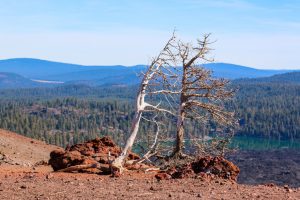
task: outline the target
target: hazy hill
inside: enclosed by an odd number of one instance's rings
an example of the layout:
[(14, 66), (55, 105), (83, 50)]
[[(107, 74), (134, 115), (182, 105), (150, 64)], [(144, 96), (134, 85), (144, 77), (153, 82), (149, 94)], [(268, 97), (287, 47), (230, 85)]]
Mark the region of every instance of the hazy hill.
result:
[(28, 88), (41, 86), (43, 84), (40, 84), (24, 77), (17, 74), (13, 73), (0, 72), (0, 88)]
[(272, 82), (289, 83), (295, 83), (299, 84), (300, 82), (300, 72), (290, 72), (288, 73), (275, 75), (270, 77), (267, 77), (263, 79), (256, 79), (259, 80), (267, 82)]
[(268, 77), (276, 74), (280, 74), (290, 72), (293, 70), (265, 70), (252, 68), (239, 65), (224, 63), (211, 63), (209, 64), (205, 64), (205, 67), (213, 71), (215, 76), (218, 77), (224, 77), (230, 79), (249, 78)]
[(129, 67), (119, 65), (111, 66), (87, 66), (71, 64), (48, 61), (44, 60), (25, 58), (15, 58), (17, 59), (0, 60), (0, 72), (6, 72), (15, 73), (30, 79), (47, 80), (51, 80), (67, 82), (69, 81), (73, 83), (77, 82), (85, 82), (94, 85), (110, 84), (137, 83), (138, 79), (137, 75), (143, 70), (145, 69), (145, 66), (141, 65)]
[[(10, 81), (5, 80), (11, 84), (5, 84), (1, 83), (0, 87), (4, 88), (19, 87), (32, 87), (41, 86), (40, 83), (34, 83), (28, 79), (37, 80), (61, 81), (70, 84), (85, 84), (94, 86), (101, 85), (131, 85), (139, 82), (138, 74), (142, 71), (145, 71), (146, 65), (126, 66), (117, 65), (113, 66), (87, 66), (48, 61), (36, 59), (24, 58), (18, 58), (14, 59), (0, 60), (0, 72), (5, 72), (12, 73), (21, 75), (16, 80), (11, 77)], [(265, 77), (288, 72), (292, 70), (262, 70), (238, 65), (223, 63), (212, 63), (204, 65), (206, 68), (211, 69), (216, 77), (222, 77), (230, 79), (247, 78), (254, 78)]]
[(298, 71), (294, 72), (290, 72), (282, 74), (272, 75), (274, 76), (260, 78), (246, 79), (240, 79), (236, 80), (236, 82), (241, 83), (279, 83), (300, 84), (300, 72)]
[(18, 58), (14, 59), (0, 60), (0, 71), (3, 72), (7, 72), (16, 73), (21, 75), (27, 78), (36, 79), (40, 79), (48, 76), (57, 74), (68, 73), (76, 71), (83, 71), (85, 70), (82, 66), (78, 65), (62, 63), (43, 60), (38, 59), (22, 58)]
[[(130, 67), (120, 66), (98, 66), (91, 70), (61, 74), (51, 76), (47, 77), (52, 80), (59, 80), (67, 82), (88, 82), (93, 85), (114, 84), (134, 84), (139, 82), (138, 74), (145, 69), (145, 66), (134, 66)], [(86, 67), (89, 68), (91, 67)]]
[(48, 87), (57, 86), (62, 84), (62, 82), (49, 81), (37, 80), (26, 78), (18, 74), (14, 73), (4, 72), (0, 72), (0, 89), (19, 88), (29, 88), (44, 87)]

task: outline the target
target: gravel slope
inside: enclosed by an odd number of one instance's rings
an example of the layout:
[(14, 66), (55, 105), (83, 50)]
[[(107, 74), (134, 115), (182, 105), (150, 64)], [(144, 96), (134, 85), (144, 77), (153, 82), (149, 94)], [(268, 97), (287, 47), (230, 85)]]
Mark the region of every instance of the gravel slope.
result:
[(209, 182), (198, 179), (187, 179), (158, 181), (154, 178), (154, 174), (146, 174), (142, 172), (128, 172), (120, 178), (112, 178), (108, 176), (93, 174), (63, 173), (54, 173), (50, 166), (35, 166), (35, 163), (48, 160), (50, 152), (58, 147), (46, 144), (42, 142), (27, 138), (8, 131), (0, 130), (0, 149), (2, 157), (0, 160), (0, 199), (51, 199), (55, 200), (60, 199), (158, 199), (240, 199), (270, 199), (274, 200), (278, 199), (300, 199), (300, 188), (295, 188), (283, 187), (272, 185), (244, 185), (222, 180), (216, 180)]

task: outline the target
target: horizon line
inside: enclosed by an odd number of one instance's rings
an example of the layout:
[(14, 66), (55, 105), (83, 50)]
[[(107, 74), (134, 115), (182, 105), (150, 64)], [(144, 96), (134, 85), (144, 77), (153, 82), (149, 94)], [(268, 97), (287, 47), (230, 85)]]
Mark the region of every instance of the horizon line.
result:
[[(56, 63), (64, 64), (81, 66), (92, 67), (112, 66), (120, 66), (127, 67), (144, 66), (150, 66), (146, 64), (124, 65), (122, 64), (114, 64), (106, 65), (96, 64), (90, 65), (82, 64), (78, 64), (71, 62), (55, 60), (45, 59), (40, 58), (24, 57), (15, 57), (13, 58), (8, 58), (0, 59), (0, 61), (15, 60), (27, 59), (28, 60), (36, 60), (49, 62)], [(292, 68), (286, 69), (281, 68), (277, 69), (267, 68), (268, 69), (262, 68), (258, 68), (241, 64), (230, 63), (228, 62), (216, 61), (218, 62), (214, 62), (204, 63), (200, 65), (215, 64), (226, 64), (249, 68), (258, 70), (262, 70), (271, 71), (269, 70), (276, 71), (283, 71), (281, 70), (291, 71), (300, 70), (300, 69), (290, 69)]]

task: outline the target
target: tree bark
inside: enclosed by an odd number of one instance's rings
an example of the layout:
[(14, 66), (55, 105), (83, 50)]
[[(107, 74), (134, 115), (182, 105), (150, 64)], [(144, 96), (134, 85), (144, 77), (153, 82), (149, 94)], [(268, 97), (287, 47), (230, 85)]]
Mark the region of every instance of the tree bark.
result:
[(122, 174), (123, 168), (123, 163), (124, 163), (127, 156), (128, 151), (132, 148), (133, 145), (139, 129), (140, 121), (142, 117), (142, 113), (144, 112), (146, 107), (150, 107), (151, 108), (156, 110), (154, 111), (163, 111), (158, 108), (159, 103), (156, 107), (146, 102), (145, 101), (146, 93), (149, 86), (149, 83), (154, 80), (156, 75), (160, 73), (159, 71), (163, 64), (166, 64), (166, 59), (165, 61), (164, 56), (168, 53), (169, 49), (169, 47), (174, 41), (175, 37), (173, 33), (173, 35), (167, 43), (163, 49), (158, 56), (158, 57), (153, 60), (146, 73), (144, 74), (143, 79), (140, 85), (139, 91), (136, 100), (136, 113), (132, 123), (130, 137), (127, 139), (126, 144), (120, 156), (114, 160), (111, 164), (111, 168), (113, 175), (114, 175), (118, 176)]
[(132, 148), (134, 142), (139, 129), (139, 125), (142, 115), (142, 111), (137, 111), (137, 112), (132, 123), (131, 134), (129, 138), (127, 139), (126, 144), (120, 156), (113, 161), (111, 165), (112, 171), (114, 173), (118, 173), (122, 174), (123, 170), (123, 163), (125, 160), (127, 156), (128, 151)]
[(181, 105), (179, 109), (179, 114), (177, 122), (177, 129), (176, 142), (176, 146), (175, 150), (173, 154), (173, 156), (181, 156), (183, 154), (184, 142), (184, 126), (185, 112), (183, 106)]
[(139, 129), (140, 121), (142, 117), (142, 114), (147, 104), (145, 103), (146, 87), (154, 74), (152, 71), (148, 71), (144, 77), (136, 99), (136, 113), (134, 118), (132, 122), (131, 133), (129, 137), (126, 142), (124, 149), (122, 151), (121, 155), (114, 160), (111, 164), (111, 168), (113, 176), (120, 176), (123, 172), (124, 171), (123, 164), (124, 163), (127, 156), (128, 151), (132, 148), (133, 145)]
[(183, 71), (181, 83), (182, 87), (182, 91), (180, 95), (180, 104), (178, 112), (177, 125), (176, 145), (176, 146), (173, 152), (172, 157), (182, 157), (183, 153), (184, 143), (184, 122), (186, 113), (185, 108), (186, 101), (189, 99), (186, 96), (186, 91), (187, 91), (186, 87), (187, 87), (186, 83), (188, 66), (185, 65), (183, 60)]
[(96, 168), (100, 168), (100, 164), (96, 163), (92, 163), (94, 164), (88, 164), (78, 165), (72, 166), (62, 169), (61, 169), (56, 172), (70, 172), (77, 171), (85, 169)]

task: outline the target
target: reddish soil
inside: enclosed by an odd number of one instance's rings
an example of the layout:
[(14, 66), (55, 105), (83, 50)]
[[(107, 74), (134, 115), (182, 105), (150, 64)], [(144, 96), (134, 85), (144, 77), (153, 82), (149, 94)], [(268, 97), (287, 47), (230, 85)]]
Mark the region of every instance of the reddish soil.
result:
[(0, 129), (0, 165), (7, 164), (24, 166), (32, 166), (39, 162), (46, 162), (49, 160), (50, 156), (49, 152), (58, 149), (63, 149), (53, 145), (48, 145), (44, 142), (25, 137), (15, 133), (8, 131)]
[[(107, 175), (88, 174), (78, 173), (64, 173), (54, 172), (50, 166), (38, 165), (34, 164), (44, 159), (49, 159), (50, 152), (57, 148), (43, 143), (16, 135), (12, 133), (0, 130), (1, 152), (6, 156), (19, 163), (24, 163), (27, 165), (2, 162), (0, 162), (0, 199), (102, 199), (204, 199), (287, 199), (300, 199), (300, 188), (279, 187), (272, 184), (254, 186), (239, 184), (229, 180), (219, 179), (215, 179), (211, 181), (204, 181), (201, 179), (193, 178), (175, 179), (159, 181), (154, 177), (156, 173), (145, 174), (144, 172), (127, 171), (124, 175), (118, 178), (112, 178)], [(30, 166), (27, 166), (29, 162)]]
[(0, 177), (0, 199), (191, 199), (270, 199), (274, 200), (278, 199), (300, 199), (300, 189), (292, 189), (270, 185), (266, 186), (262, 185), (256, 186), (240, 185), (229, 181), (225, 181), (221, 179), (210, 182), (205, 182), (201, 180), (192, 178), (190, 179), (177, 179), (158, 181), (154, 178), (152, 174), (147, 175), (143, 173), (128, 173), (121, 177), (117, 178), (112, 178), (108, 176), (102, 176), (93, 174), (63, 173), (49, 173), (49, 169), (42, 169), (40, 167), (35, 170), (27, 169), (17, 169), (1, 170)]

